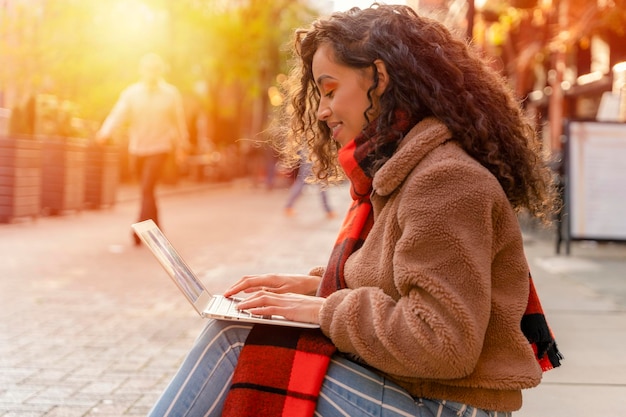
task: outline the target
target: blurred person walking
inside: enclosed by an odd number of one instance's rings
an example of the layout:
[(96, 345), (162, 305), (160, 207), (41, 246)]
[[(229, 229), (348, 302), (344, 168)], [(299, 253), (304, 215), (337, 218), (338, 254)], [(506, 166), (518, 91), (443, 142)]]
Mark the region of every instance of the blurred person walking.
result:
[[(301, 196), (307, 183), (307, 179), (312, 175), (312, 163), (307, 158), (305, 154), (301, 152), (300, 155), (301, 157), (297, 176), (289, 190), (289, 194), (285, 208), (285, 215), (289, 216), (293, 216), (295, 213), (294, 207), (296, 202)], [(319, 188), (319, 193), (324, 210), (327, 218), (331, 219), (337, 216), (330, 206), (327, 193), (324, 188)]]
[[(160, 56), (150, 52), (142, 57), (139, 64), (140, 80), (127, 87), (122, 93), (96, 135), (96, 141), (102, 143), (112, 137), (114, 130), (127, 125), (129, 136), (128, 150), (131, 160), (132, 171), (139, 178), (141, 193), (141, 206), (137, 221), (151, 219), (159, 224), (158, 210), (155, 192), (156, 187), (170, 155), (180, 159), (189, 148), (188, 132), (185, 119), (182, 97), (178, 89), (164, 80), (165, 64)], [(140, 245), (140, 239), (133, 233), (134, 245)]]

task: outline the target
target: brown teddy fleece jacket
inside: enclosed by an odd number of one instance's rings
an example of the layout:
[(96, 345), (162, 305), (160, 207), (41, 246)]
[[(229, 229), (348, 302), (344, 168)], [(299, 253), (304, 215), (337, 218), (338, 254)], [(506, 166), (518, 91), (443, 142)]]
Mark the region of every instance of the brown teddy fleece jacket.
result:
[(362, 248), (351, 255), (345, 266), (346, 289), (335, 292), (325, 300), (320, 317), (322, 330), (341, 351), (357, 357), (406, 389), (414, 396), (460, 402), (488, 410), (515, 411), (522, 406), (521, 390), (539, 385), (542, 373), (528, 341), (521, 330), (520, 323), (528, 301), (529, 273), (517, 217), (496, 178), (454, 141), (445, 125), (433, 119), (426, 119), (414, 127), (407, 135), (396, 152), (374, 176), (372, 197), (375, 223)]

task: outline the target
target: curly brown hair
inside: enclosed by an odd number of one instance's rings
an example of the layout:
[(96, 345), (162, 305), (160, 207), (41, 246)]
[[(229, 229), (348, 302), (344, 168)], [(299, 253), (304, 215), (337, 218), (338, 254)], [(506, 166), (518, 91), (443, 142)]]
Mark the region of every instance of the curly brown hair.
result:
[[(328, 18), (315, 20), (309, 29), (296, 30), (294, 50), (295, 64), (291, 74), (290, 135), (292, 144), (310, 149), (317, 177), (325, 183), (340, 173), (336, 156), (338, 144), (332, 138), (328, 126), (316, 118), (320, 97), (312, 72), (313, 56), (321, 44), (330, 45), (337, 63), (356, 69), (372, 68), (374, 73), (373, 92), (378, 82), (378, 75), (374, 60), (384, 61), (389, 77), (389, 84), (380, 98), (378, 128), (381, 133), (390, 131), (400, 110), (415, 122), (430, 116), (437, 118), (448, 127), (456, 141), (498, 179), (514, 209), (518, 211), (525, 209), (536, 218), (549, 219), (555, 206), (554, 175), (541, 156), (541, 147), (532, 124), (527, 120), (506, 81), (488, 65), (487, 61), (463, 40), (454, 36), (444, 25), (433, 19), (421, 16), (408, 6), (375, 4), (367, 9), (353, 8), (347, 12), (335, 13)], [(383, 163), (389, 152), (380, 152), (379, 166)]]

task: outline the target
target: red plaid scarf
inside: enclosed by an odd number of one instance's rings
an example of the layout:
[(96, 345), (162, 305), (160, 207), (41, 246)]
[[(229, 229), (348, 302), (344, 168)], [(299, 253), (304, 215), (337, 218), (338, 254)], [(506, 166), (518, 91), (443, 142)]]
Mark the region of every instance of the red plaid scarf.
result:
[(522, 331), (531, 344), (537, 360), (544, 372), (560, 366), (560, 361), (564, 357), (558, 349), (552, 331), (548, 325), (533, 282), (531, 274), (529, 272), (529, 299), (521, 324)]
[[(303, 329), (266, 325), (254, 325), (241, 352), (222, 414), (223, 417), (311, 417), (314, 413), (319, 393), (331, 357), (337, 349), (319, 330)], [(373, 140), (367, 139), (374, 135), (376, 126), (373, 122), (364, 133), (339, 150), (339, 161), (351, 183), (352, 202), (340, 231), (318, 290), (318, 296), (326, 297), (338, 289), (346, 287), (343, 271), (343, 266), (350, 255), (361, 247), (373, 224), (373, 214), (370, 196), (372, 189), (372, 179), (369, 168), (373, 151)], [(543, 371), (559, 366), (561, 357), (547, 324), (533, 284), (530, 277), (530, 291), (527, 312), (522, 321), (522, 329), (532, 345)], [(395, 127), (405, 134), (411, 126), (409, 121), (401, 117)]]

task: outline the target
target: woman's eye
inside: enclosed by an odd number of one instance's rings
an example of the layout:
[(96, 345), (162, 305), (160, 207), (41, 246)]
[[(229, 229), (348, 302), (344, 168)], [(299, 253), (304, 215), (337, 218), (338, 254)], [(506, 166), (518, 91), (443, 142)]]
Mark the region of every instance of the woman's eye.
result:
[(332, 96), (334, 92), (334, 90), (330, 90), (332, 91), (328, 91), (324, 96), (330, 98), (332, 98)]

